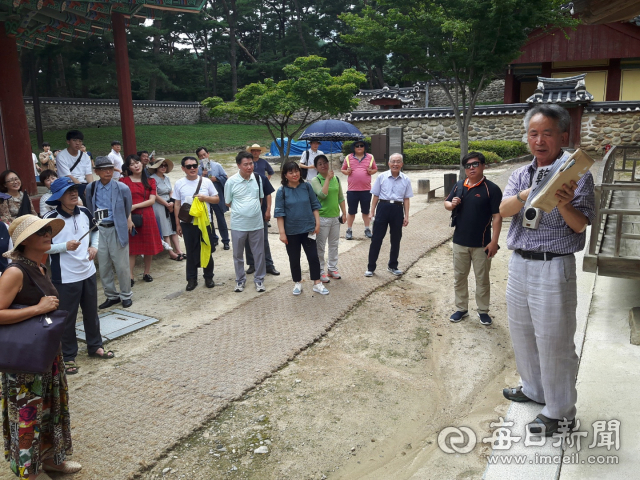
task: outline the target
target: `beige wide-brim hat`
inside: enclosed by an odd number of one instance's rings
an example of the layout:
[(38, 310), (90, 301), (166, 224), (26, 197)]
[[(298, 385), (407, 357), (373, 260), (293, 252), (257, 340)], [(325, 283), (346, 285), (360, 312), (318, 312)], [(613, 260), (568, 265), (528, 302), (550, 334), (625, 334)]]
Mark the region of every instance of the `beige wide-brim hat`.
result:
[(162, 163), (166, 163), (168, 168), (167, 169), (166, 173), (170, 173), (173, 169), (174, 168), (174, 164), (171, 160), (163, 158), (159, 158), (152, 164), (148, 165), (148, 170), (153, 170), (154, 173), (162, 164)]
[(262, 152), (260, 153), (264, 153), (268, 150), (267, 149), (266, 147), (262, 147), (258, 144), (254, 144), (252, 145), (247, 147), (246, 150), (249, 151), (255, 150), (259, 150)]
[(29, 214), (19, 217), (11, 223), (8, 229), (13, 244), (13, 248), (2, 255), (7, 258), (13, 258), (16, 249), (21, 243), (41, 229), (47, 226), (51, 226), (52, 230), (52, 238), (56, 236), (65, 226), (64, 220), (58, 218), (48, 219), (41, 219), (34, 215)]

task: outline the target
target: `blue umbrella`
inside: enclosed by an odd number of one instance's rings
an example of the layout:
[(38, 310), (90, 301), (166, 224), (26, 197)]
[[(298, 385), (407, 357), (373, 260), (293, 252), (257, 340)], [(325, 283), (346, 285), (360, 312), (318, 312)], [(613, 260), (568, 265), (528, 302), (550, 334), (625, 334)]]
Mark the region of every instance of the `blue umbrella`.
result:
[(364, 138), (364, 135), (354, 126), (350, 123), (338, 120), (321, 120), (309, 126), (298, 139), (301, 140), (314, 140), (335, 141), (333, 142), (348, 140), (360, 140)]

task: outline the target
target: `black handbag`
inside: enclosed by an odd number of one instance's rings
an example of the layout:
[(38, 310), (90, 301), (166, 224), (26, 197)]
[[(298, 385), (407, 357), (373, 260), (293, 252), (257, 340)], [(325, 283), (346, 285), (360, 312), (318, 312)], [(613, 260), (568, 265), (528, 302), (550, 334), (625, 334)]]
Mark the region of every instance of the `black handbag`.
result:
[(139, 228), (143, 226), (143, 216), (142, 214), (138, 214), (132, 213), (131, 216), (132, 223), (134, 224), (134, 227)]
[[(45, 314), (38, 315), (17, 323), (0, 325), (0, 371), (8, 373), (41, 373), (49, 371), (58, 352), (68, 312), (64, 310), (56, 310)], [(8, 308), (15, 309), (28, 308), (23, 305), (13, 304)], [(23, 274), (31, 278), (28, 272), (21, 268)], [(44, 296), (45, 292), (33, 281)]]

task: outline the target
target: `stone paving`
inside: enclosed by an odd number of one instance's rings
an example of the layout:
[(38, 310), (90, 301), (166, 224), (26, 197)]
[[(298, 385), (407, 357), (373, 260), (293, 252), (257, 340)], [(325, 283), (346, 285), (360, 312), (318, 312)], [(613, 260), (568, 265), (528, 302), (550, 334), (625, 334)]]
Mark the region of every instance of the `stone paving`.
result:
[[(343, 278), (327, 297), (311, 293), (311, 282), (304, 282), (305, 290), (299, 298), (292, 295), (290, 282), (272, 289), (229, 313), (205, 322), (195, 330), (170, 340), (159, 348), (88, 381), (74, 392), (71, 404), (75, 459), (83, 464), (83, 469), (73, 479), (124, 479), (139, 476), (159, 459), (163, 453), (187, 437), (231, 402), (237, 399), (321, 337), (365, 297), (396, 278), (386, 270), (389, 244), (388, 235), (382, 248), (376, 275), (365, 279), (369, 242), (363, 242), (340, 256), (340, 267)], [(449, 214), (438, 200), (411, 216), (409, 226), (404, 229), (400, 257), (400, 268), (407, 269), (426, 253), (449, 239), (452, 234), (449, 224)], [(510, 172), (519, 165), (511, 165), (492, 181), (504, 186)], [(425, 201), (422, 195), (413, 202)], [(0, 479), (8, 472), (4, 467)]]

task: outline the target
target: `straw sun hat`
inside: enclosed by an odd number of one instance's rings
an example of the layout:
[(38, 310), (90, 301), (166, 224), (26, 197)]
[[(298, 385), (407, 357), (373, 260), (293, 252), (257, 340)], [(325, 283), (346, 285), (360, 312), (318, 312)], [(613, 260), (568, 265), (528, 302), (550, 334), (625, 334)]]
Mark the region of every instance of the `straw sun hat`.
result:
[(167, 169), (166, 173), (170, 173), (173, 169), (174, 168), (174, 164), (171, 160), (163, 158), (159, 158), (147, 167), (149, 170), (153, 170), (154, 172), (164, 163), (168, 164), (167, 165)]
[(266, 147), (262, 147), (258, 144), (257, 143), (250, 146), (247, 146), (246, 150), (248, 151), (255, 150), (259, 150), (262, 152), (260, 153), (264, 153), (268, 150), (267, 149)]
[(64, 220), (58, 218), (46, 219), (41, 219), (34, 215), (29, 214), (19, 217), (11, 223), (8, 229), (13, 244), (13, 248), (2, 255), (7, 258), (13, 258), (15, 254), (19, 254), (21, 252), (16, 252), (16, 248), (29, 237), (48, 225), (52, 228), (52, 238), (56, 236), (65, 226)]

